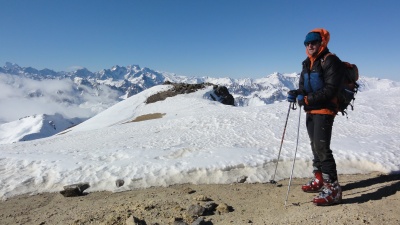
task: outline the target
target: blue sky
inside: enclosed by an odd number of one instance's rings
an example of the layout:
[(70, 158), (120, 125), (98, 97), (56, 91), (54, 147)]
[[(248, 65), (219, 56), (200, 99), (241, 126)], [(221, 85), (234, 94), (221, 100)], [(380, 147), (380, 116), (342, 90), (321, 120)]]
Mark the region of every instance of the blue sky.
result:
[(334, 1), (242, 0), (146, 0), (139, 1), (117, 0), (65, 0), (0, 0), (0, 67), (9, 61), (24, 67), (31, 66), (38, 69), (48, 68), (58, 71), (68, 71), (76, 67), (85, 67), (92, 72), (110, 68), (115, 65), (125, 66), (134, 64), (160, 71), (171, 72), (180, 75), (243, 78), (247, 77), (260, 78), (275, 72), (286, 73), (300, 72), (302, 60), (306, 57), (303, 41), (306, 34), (314, 28), (322, 27), (330, 31), (331, 39), (328, 48), (343, 60), (357, 64), (362, 76), (385, 78), (399, 81), (400, 69), (400, 46), (398, 41), (400, 34), (400, 5), (397, 1), (343, 0)]

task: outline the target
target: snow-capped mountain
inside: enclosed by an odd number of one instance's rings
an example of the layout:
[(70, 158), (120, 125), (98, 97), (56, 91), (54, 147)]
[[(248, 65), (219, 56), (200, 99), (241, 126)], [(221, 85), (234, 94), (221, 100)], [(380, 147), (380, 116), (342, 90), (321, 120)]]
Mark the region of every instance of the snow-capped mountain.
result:
[(267, 104), (284, 99), (284, 95), (280, 93), (283, 89), (294, 88), (298, 80), (298, 74), (285, 74), (275, 73), (262, 79), (254, 79), (246, 78), (242, 79), (222, 78), (200, 77), (187, 77), (169, 73), (156, 71), (145, 67), (143, 68), (137, 65), (130, 65), (126, 67), (114, 66), (110, 69), (106, 69), (96, 72), (91, 72), (85, 68), (80, 69), (70, 72), (57, 72), (48, 69), (38, 70), (31, 67), (21, 67), (16, 64), (11, 63), (7, 63), (4, 67), (0, 68), (0, 73), (14, 75), (35, 80), (61, 80), (68, 79), (73, 81), (78, 89), (83, 86), (93, 89), (102, 89), (98, 86), (104, 85), (117, 92), (120, 96), (129, 97), (146, 89), (163, 83), (166, 81), (177, 83), (203, 83), (207, 82), (226, 86), (235, 97), (237, 101), (237, 106), (245, 106), (251, 103), (251, 99), (255, 98)]
[(82, 122), (82, 119), (77, 118), (71, 119), (65, 119), (62, 115), (58, 113), (54, 115), (45, 115), (47, 114), (29, 116), (9, 123), (0, 124), (0, 144), (10, 143), (22, 141), (27, 141), (51, 136), (62, 131), (66, 129), (74, 126)]
[(31, 67), (20, 67), (19, 65), (7, 62), (4, 67), (0, 68), (0, 73), (13, 75), (34, 80), (45, 80), (54, 79), (61, 80), (68, 79), (73, 81), (79, 86), (84, 85), (90, 88), (96, 89), (100, 85), (105, 85), (118, 92), (121, 96), (126, 95), (126, 97), (136, 94), (146, 89), (155, 85), (161, 84), (166, 81), (175, 82), (185, 82), (196, 83), (196, 80), (181, 76), (177, 76), (174, 74), (159, 72), (146, 68), (142, 68), (137, 65), (131, 65), (126, 67), (114, 66), (110, 69), (106, 69), (96, 72), (92, 72), (84, 68), (79, 69), (69, 72), (58, 72), (48, 69), (38, 70)]
[[(167, 81), (174, 83), (187, 83), (191, 84), (204, 83), (226, 86), (234, 98), (236, 106), (259, 106), (285, 100), (287, 91), (297, 88), (299, 73), (288, 74), (274, 73), (263, 78), (256, 79), (246, 78), (241, 79), (201, 77), (189, 77), (181, 76), (171, 73), (155, 71), (148, 68), (142, 68), (137, 65), (130, 65), (125, 67), (117, 66), (96, 72), (92, 72), (84, 68), (69, 72), (58, 72), (48, 69), (38, 70), (31, 67), (22, 67), (12, 63), (6, 63), (0, 70), (0, 88), (3, 94), (0, 98), (1, 105), (0, 116), (0, 124), (4, 123), (9, 124), (5, 127), (11, 128), (10, 121), (15, 127), (10, 139), (9, 131), (3, 127), (0, 131), (0, 143), (5, 143), (44, 137), (54, 134), (41, 129), (38, 135), (36, 129), (21, 129), (27, 132), (16, 131), (20, 127), (33, 126), (31, 121), (27, 119), (18, 120), (21, 118), (34, 116), (38, 121), (46, 115), (58, 115), (59, 120), (68, 120), (72, 118), (78, 118), (83, 121), (99, 113), (120, 101), (154, 86), (165, 83)], [(360, 85), (360, 91), (399, 86), (398, 82), (382, 79), (362, 77), (359, 81)], [(43, 118), (42, 124), (46, 124)], [(67, 124), (71, 121), (63, 121)]]
[[(116, 66), (96, 72), (92, 72), (84, 68), (69, 72), (57, 72), (47, 69), (39, 70), (29, 67), (21, 67), (16, 64), (7, 63), (4, 67), (0, 68), (0, 73), (11, 75), (17, 75), (20, 79), (25, 78), (38, 81), (49, 80), (66, 80), (71, 81), (75, 84), (75, 89), (81, 92), (85, 89), (100, 90), (105, 87), (108, 88), (124, 99), (156, 85), (169, 81), (175, 83), (211, 83), (226, 86), (230, 92), (234, 95), (237, 106), (245, 106), (253, 104), (268, 104), (285, 98), (284, 92), (295, 87), (298, 81), (298, 74), (285, 74), (275, 73), (264, 78), (256, 79), (245, 78), (243, 79), (221, 78), (201, 77), (187, 77), (165, 72), (160, 72), (152, 70), (148, 68), (142, 68), (137, 65), (131, 65), (126, 67)], [(34, 94), (41, 93), (38, 89)], [(115, 100), (120, 101), (117, 97)]]

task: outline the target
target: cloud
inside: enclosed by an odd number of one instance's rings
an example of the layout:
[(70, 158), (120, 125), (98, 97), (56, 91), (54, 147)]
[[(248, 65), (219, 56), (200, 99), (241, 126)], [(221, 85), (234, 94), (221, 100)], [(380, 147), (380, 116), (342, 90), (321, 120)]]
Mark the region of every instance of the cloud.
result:
[(100, 85), (95, 88), (80, 85), (79, 86), (69, 79), (57, 80), (45, 80), (39, 81), (12, 75), (0, 73), (0, 89), (2, 94), (0, 96), (0, 123), (10, 122), (28, 116), (36, 114), (52, 114), (59, 113), (68, 118), (72, 118), (76, 117), (83, 118), (88, 118), (93, 116), (104, 110), (114, 104), (118, 102), (119, 93), (104, 85)]

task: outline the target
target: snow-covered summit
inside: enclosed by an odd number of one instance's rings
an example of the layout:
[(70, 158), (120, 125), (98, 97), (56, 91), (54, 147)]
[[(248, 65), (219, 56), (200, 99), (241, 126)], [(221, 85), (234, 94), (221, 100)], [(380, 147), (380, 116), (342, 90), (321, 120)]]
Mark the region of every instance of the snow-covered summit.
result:
[(36, 115), (30, 116), (8, 123), (0, 124), (0, 144), (11, 143), (22, 141), (28, 141), (51, 136), (55, 134), (73, 126), (78, 124), (83, 121), (77, 118), (71, 119), (65, 119), (62, 115), (58, 114), (52, 115), (40, 114), (42, 115)]

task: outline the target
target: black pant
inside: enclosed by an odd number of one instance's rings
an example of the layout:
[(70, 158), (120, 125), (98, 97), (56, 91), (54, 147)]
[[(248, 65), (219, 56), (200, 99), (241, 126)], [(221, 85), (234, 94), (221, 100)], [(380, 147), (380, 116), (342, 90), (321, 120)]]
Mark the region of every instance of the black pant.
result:
[(313, 163), (314, 171), (321, 171), (325, 176), (329, 174), (329, 178), (333, 181), (337, 180), (337, 173), (335, 160), (332, 153), (330, 146), (332, 132), (332, 128), (334, 120), (334, 116), (329, 115), (325, 115), (311, 114), (307, 113), (306, 119), (306, 123), (307, 129), (311, 144), (312, 151), (314, 156)]

